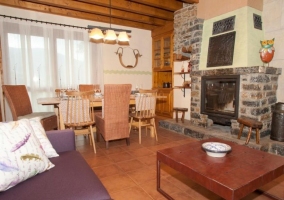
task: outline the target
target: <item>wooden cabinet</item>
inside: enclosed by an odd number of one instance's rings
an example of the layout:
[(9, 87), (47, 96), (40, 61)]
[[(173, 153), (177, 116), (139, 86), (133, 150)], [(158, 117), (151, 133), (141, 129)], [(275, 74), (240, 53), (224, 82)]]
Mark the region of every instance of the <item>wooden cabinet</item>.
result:
[(158, 99), (157, 101), (156, 114), (162, 116), (173, 118), (173, 112), (172, 110), (173, 106), (173, 88), (163, 88), (163, 83), (173, 83), (173, 27), (173, 23), (169, 23), (162, 27), (152, 30), (152, 85), (153, 89), (158, 89), (158, 95), (165, 96), (168, 98), (164, 99)]
[(173, 90), (170, 88), (161, 88), (163, 89), (158, 89), (158, 96), (165, 96), (166, 98), (157, 99), (156, 110), (156, 115), (167, 117), (173, 118), (172, 117), (173, 113), (172, 108), (173, 110)]

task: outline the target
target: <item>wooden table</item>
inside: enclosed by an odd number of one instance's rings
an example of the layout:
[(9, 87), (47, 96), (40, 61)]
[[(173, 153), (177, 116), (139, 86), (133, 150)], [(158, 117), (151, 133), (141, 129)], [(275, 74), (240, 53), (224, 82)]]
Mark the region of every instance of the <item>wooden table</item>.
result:
[[(62, 129), (60, 125), (60, 119), (58, 106), (60, 103), (60, 98), (58, 97), (49, 97), (45, 98), (41, 98), (37, 99), (37, 103), (39, 104), (46, 105), (53, 105), (54, 107), (54, 111), (57, 116), (58, 121), (58, 125), (59, 129)], [(98, 98), (94, 97), (95, 98), (91, 99), (90, 106), (93, 107), (101, 107), (102, 105), (102, 98)], [(134, 96), (130, 96), (130, 100), (129, 104), (131, 105), (135, 105), (135, 98)]]
[[(225, 199), (240, 199), (244, 197), (283, 174), (284, 174), (284, 158), (280, 156), (274, 155), (231, 142), (215, 138), (211, 138), (211, 139), (193, 142), (185, 145), (161, 150), (157, 151), (157, 190), (167, 198), (170, 199), (174, 199), (162, 189), (161, 190), (160, 183), (161, 180), (160, 167), (161, 162), (182, 173), (197, 183), (201, 185)], [(222, 158), (217, 158), (208, 156), (201, 146), (203, 142), (208, 142), (210, 141), (226, 143), (232, 147), (232, 151)], [(279, 198), (266, 193), (266, 195), (276, 199), (283, 199), (283, 197)]]
[[(58, 108), (58, 106), (60, 102), (60, 98), (56, 97), (50, 97), (46, 98), (41, 98), (37, 99), (37, 103), (39, 104), (46, 105), (52, 105)], [(91, 101), (90, 105), (93, 107), (101, 107), (102, 105), (102, 98), (93, 98)], [(131, 96), (129, 104), (131, 105), (133, 104), (134, 106), (135, 102), (135, 99), (136, 98), (132, 97)]]

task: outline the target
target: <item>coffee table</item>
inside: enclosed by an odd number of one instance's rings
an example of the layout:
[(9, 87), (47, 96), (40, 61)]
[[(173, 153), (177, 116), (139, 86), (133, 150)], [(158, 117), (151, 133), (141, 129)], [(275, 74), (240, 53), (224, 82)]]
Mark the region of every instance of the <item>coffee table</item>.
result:
[[(241, 199), (267, 183), (284, 174), (284, 158), (280, 156), (274, 155), (231, 142), (215, 138), (199, 141), (198, 141), (175, 147), (165, 149), (157, 151), (157, 190), (167, 198), (170, 199), (174, 199), (160, 187), (161, 176), (160, 171), (160, 164), (163, 163), (182, 173), (192, 180), (225, 199)], [(229, 144), (233, 150), (224, 157), (218, 158), (208, 156), (201, 146), (205, 142), (219, 142)], [(277, 197), (271, 196), (272, 197), (277, 199)]]

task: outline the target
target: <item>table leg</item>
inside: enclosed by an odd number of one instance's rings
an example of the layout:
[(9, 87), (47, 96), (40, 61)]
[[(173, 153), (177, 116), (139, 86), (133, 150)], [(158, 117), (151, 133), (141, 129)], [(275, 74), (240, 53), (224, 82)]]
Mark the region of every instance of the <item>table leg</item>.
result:
[(174, 200), (171, 196), (161, 189), (160, 184), (161, 175), (160, 172), (160, 162), (161, 161), (157, 160), (157, 190), (164, 196), (168, 199), (170, 200)]

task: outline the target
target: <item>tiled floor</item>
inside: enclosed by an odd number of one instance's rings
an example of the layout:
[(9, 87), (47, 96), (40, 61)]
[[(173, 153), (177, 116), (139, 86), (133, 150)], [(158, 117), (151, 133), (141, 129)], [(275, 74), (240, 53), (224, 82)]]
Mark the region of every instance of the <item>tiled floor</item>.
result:
[[(138, 144), (138, 131), (132, 130), (130, 140), (130, 146), (127, 146), (125, 140), (121, 140), (110, 142), (109, 149), (105, 149), (105, 144), (102, 139), (100, 143), (96, 143), (97, 154), (94, 154), (88, 140), (83, 137), (78, 137), (76, 141), (77, 150), (81, 153), (105, 186), (114, 200), (148, 200), (156, 199), (158, 200), (165, 199), (156, 189), (156, 151), (162, 149), (188, 143), (196, 140), (161, 128), (157, 126), (158, 138), (158, 142), (150, 136), (149, 131), (147, 137), (145, 131), (142, 132), (142, 144)], [(223, 199), (201, 186), (195, 183), (180, 173), (162, 164), (162, 170), (161, 187), (175, 199), (180, 200), (186, 199), (187, 200), (206, 199), (215, 200)], [(261, 188), (283, 200), (284, 200), (284, 174), (280, 177)], [(263, 194), (259, 194), (255, 192), (244, 198), (244, 200), (266, 200), (270, 199)]]

